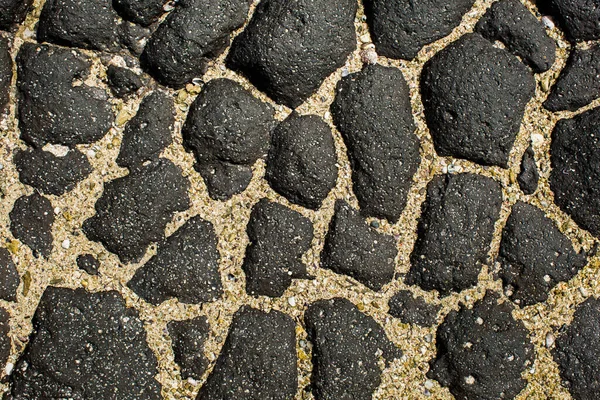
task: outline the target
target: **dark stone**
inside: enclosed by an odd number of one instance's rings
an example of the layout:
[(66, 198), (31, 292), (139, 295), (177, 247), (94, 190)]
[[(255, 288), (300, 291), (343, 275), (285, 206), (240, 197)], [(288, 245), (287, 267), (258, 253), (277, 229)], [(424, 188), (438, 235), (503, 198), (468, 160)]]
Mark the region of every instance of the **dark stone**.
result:
[(384, 285), (392, 281), (395, 271), (395, 258), (397, 254), (396, 242), (394, 237), (381, 233), (369, 226), (359, 213), (342, 200), (337, 200), (335, 206), (335, 213), (330, 223), (323, 250), (321, 254), (321, 263), (323, 268), (327, 268), (337, 273), (350, 276), (371, 289), (377, 291), (381, 289)]
[(168, 0), (112, 0), (112, 5), (119, 15), (124, 19), (143, 26), (148, 26), (157, 20), (164, 12), (163, 6)]
[(184, 303), (197, 304), (216, 300), (223, 292), (219, 270), (219, 253), (217, 249), (217, 239), (212, 224), (197, 216), (188, 220), (185, 224), (158, 246), (157, 253), (145, 265), (138, 269), (128, 284), (130, 288), (147, 301), (155, 305), (174, 297)]
[(473, 7), (474, 0), (456, 0), (452, 1), (436, 0), (415, 1), (397, 0), (364, 0), (365, 12), (373, 41), (379, 54), (386, 57), (410, 60), (414, 58), (422, 47), (450, 34), (454, 28), (460, 24), (463, 15)]
[(365, 67), (362, 71), (344, 78), (337, 84), (336, 97), (331, 107), (334, 122), (340, 131), (346, 144), (352, 170), (353, 189), (357, 197), (363, 215), (387, 219), (392, 222), (397, 222), (404, 208), (413, 177), (420, 163), (419, 140), (414, 133), (415, 126), (411, 109), (409, 90), (401, 71), (395, 68), (374, 65)]
[(356, 48), (356, 38), (354, 22), (358, 4), (352, 0), (265, 0), (257, 6), (252, 18), (245, 30), (234, 39), (227, 61), (228, 67), (246, 76), (259, 90), (263, 91), (275, 101), (295, 109), (317, 90), (325, 79), (337, 69), (343, 66), (351, 52)]
[(232, 32), (243, 25), (247, 17), (250, 3), (246, 0), (179, 0), (175, 8), (160, 25), (148, 42), (142, 55), (142, 65), (162, 84), (176, 88), (182, 87), (194, 78), (203, 75), (207, 68), (208, 62), (217, 57), (228, 46)]
[(10, 315), (4, 308), (0, 308), (0, 365), (5, 366), (8, 360), (11, 350), (11, 340), (9, 335), (10, 329)]
[(393, 360), (401, 357), (402, 353), (387, 337), (384, 330), (370, 317), (362, 313), (348, 300), (341, 298), (327, 300), (321, 300), (310, 305), (305, 314), (304, 319), (309, 340), (314, 344), (312, 357), (313, 367), (311, 381), (313, 394), (316, 400), (359, 399), (371, 399), (373, 393), (381, 382), (381, 369), (378, 361), (384, 357), (387, 366)]
[(12, 58), (10, 52), (10, 46), (8, 41), (6, 38), (0, 37), (0, 114), (3, 112), (9, 101), (10, 97), (10, 91), (13, 74), (13, 69)]
[(0, 299), (8, 301), (17, 301), (17, 290), (20, 283), (20, 277), (9, 251), (4, 248), (0, 248)]
[(172, 340), (172, 345), (175, 361), (179, 365), (181, 372), (181, 377), (184, 379), (192, 378), (197, 380), (201, 379), (209, 364), (207, 359), (204, 354), (204, 345), (209, 336), (210, 328), (206, 317), (202, 316), (193, 319), (180, 321), (172, 321), (167, 324), (169, 334)]
[(439, 155), (461, 158), (485, 165), (497, 165), (507, 169), (508, 157), (519, 129), (525, 110), (525, 106), (535, 93), (535, 82), (532, 72), (514, 56), (505, 50), (497, 48), (478, 34), (466, 34), (436, 54), (426, 63), (421, 76), (421, 90), (426, 120), (430, 130), (435, 148)]
[(522, 372), (534, 362), (534, 349), (528, 337), (529, 333), (522, 321), (513, 319), (512, 315), (513, 307), (510, 302), (498, 303), (499, 295), (488, 291), (483, 299), (479, 301), (470, 309), (463, 306), (459, 311), (451, 311), (437, 330), (437, 356), (430, 364), (430, 369), (427, 376), (438, 381), (443, 386), (448, 387), (451, 393), (458, 399), (480, 400), (499, 399), (514, 399), (528, 383), (521, 376)]
[(521, 163), (521, 170), (517, 178), (518, 183), (520, 187), (524, 194), (529, 195), (533, 194), (537, 190), (539, 178), (539, 174), (535, 160), (535, 155), (531, 145), (530, 145), (524, 154)]
[(154, 91), (148, 95), (143, 99), (135, 116), (129, 121), (125, 127), (120, 152), (116, 160), (117, 164), (122, 167), (126, 167), (132, 169), (140, 166), (146, 161), (156, 160), (164, 148), (171, 144), (172, 140), (172, 132), (175, 121), (175, 109), (173, 100), (169, 95), (159, 91)]
[(122, 263), (137, 262), (145, 253), (149, 244), (163, 239), (165, 228), (175, 212), (186, 210), (189, 206), (188, 190), (189, 181), (181, 175), (181, 169), (168, 160), (161, 158), (133, 171), (128, 175), (105, 183), (103, 194), (95, 204), (96, 214), (83, 223), (83, 230), (90, 240), (99, 241), (110, 251), (118, 255)]
[(600, 125), (600, 108), (596, 108), (569, 119), (562, 119), (556, 125), (553, 131), (550, 155), (552, 168), (549, 181), (554, 197), (555, 203), (565, 212), (581, 227), (589, 231), (592, 235), (600, 237), (600, 154), (597, 150), (600, 146), (600, 135), (598, 129)]
[(545, 108), (553, 112), (566, 110), (569, 111), (575, 111), (580, 108), (587, 105), (600, 96), (600, 81), (597, 76), (600, 76), (600, 45), (596, 45), (588, 49), (574, 49), (568, 59), (565, 68), (562, 70), (547, 99), (543, 104)]
[(110, 65), (107, 70), (108, 85), (115, 96), (119, 98), (124, 98), (138, 91), (144, 84), (144, 83), (139, 75), (130, 69)]
[(60, 399), (115, 399), (132, 400), (141, 399), (156, 400), (161, 399), (161, 385), (153, 378), (158, 374), (156, 357), (147, 344), (144, 326), (135, 309), (127, 308), (120, 294), (115, 291), (89, 293), (82, 289), (48, 287), (42, 297), (33, 318), (33, 330), (28, 345), (18, 361), (10, 378), (10, 391), (7, 397), (12, 400), (45, 398)]
[(479, 21), (474, 30), (492, 42), (498, 40), (504, 43), (509, 51), (518, 56), (537, 73), (545, 72), (551, 68), (555, 61), (556, 45), (553, 39), (548, 36), (542, 23), (518, 0), (502, 0), (493, 4), (483, 17)]
[(11, 30), (18, 24), (24, 21), (29, 10), (30, 10), (33, 0), (0, 0), (0, 30)]
[(73, 81), (86, 77), (91, 66), (90, 58), (77, 51), (48, 45), (37, 45), (30, 43), (24, 43), (17, 57), (18, 74), (19, 124), (22, 139), (33, 145), (40, 147), (48, 143), (71, 145), (95, 142), (103, 137), (110, 128), (114, 118), (107, 94), (103, 89), (82, 85), (73, 87)]
[(272, 107), (256, 98), (236, 82), (226, 79), (216, 79), (208, 82), (192, 104), (182, 131), (183, 143), (188, 151), (193, 151), (197, 162), (196, 168), (204, 178), (212, 199), (224, 200), (245, 190), (252, 176), (251, 166), (258, 159), (264, 156), (268, 150), (271, 131), (276, 123)]
[(77, 184), (84, 179), (92, 172), (92, 168), (86, 156), (77, 149), (70, 149), (65, 156), (59, 157), (50, 152), (45, 151), (40, 148), (18, 150), (15, 154), (13, 158), (21, 182), (40, 190), (45, 193), (59, 196), (74, 189)]
[(437, 315), (441, 307), (437, 305), (428, 303), (423, 297), (415, 297), (409, 290), (402, 290), (395, 294), (389, 301), (389, 314), (396, 318), (400, 319), (402, 323), (411, 324), (415, 324), (422, 327), (428, 327), (433, 325), (436, 323)]
[(428, 184), (426, 200), (423, 204), (417, 230), (418, 236), (411, 257), (411, 268), (404, 281), (411, 285), (415, 284), (426, 290), (436, 290), (444, 296), (476, 285), (480, 271), (490, 249), (495, 223), (499, 217), (502, 200), (501, 185), (490, 178), (468, 173), (455, 175), (438, 175)]
[(48, 258), (53, 248), (53, 243), (52, 226), (54, 222), (54, 216), (52, 204), (48, 199), (35, 192), (29, 196), (22, 196), (16, 200), (9, 215), (10, 219), (10, 230), (14, 237), (30, 248), (34, 256)]
[(322, 202), (335, 186), (338, 172), (336, 152), (331, 129), (321, 118), (315, 115), (306, 115), (302, 116), (294, 112), (274, 130), (267, 159), (265, 177), (273, 189), (293, 203), (316, 210), (321, 206)]
[(565, 32), (567, 39), (574, 42), (586, 41), (600, 39), (600, 7), (596, 0), (537, 0), (537, 5), (542, 13), (546, 13), (555, 17), (559, 25)]
[(78, 268), (82, 270), (91, 275), (99, 275), (100, 262), (91, 254), (83, 254), (78, 256), (76, 261)]
[(560, 282), (569, 281), (587, 262), (586, 255), (576, 253), (570, 240), (559, 231), (554, 222), (546, 217), (543, 211), (534, 206), (518, 201), (514, 206), (503, 231), (498, 260), (501, 266), (500, 277), (505, 285), (511, 285), (513, 294), (509, 297), (521, 306), (528, 306), (546, 300), (551, 289)]
[(250, 242), (246, 250), (246, 254), (242, 268), (246, 275), (246, 291), (252, 295), (262, 295), (279, 298), (290, 285), (293, 279), (306, 279), (310, 277), (307, 273), (306, 266), (302, 261), (302, 255), (309, 250), (313, 236), (313, 226), (310, 220), (299, 213), (277, 203), (262, 199), (253, 207), (249, 222), (246, 229)]
[(244, 305), (234, 316), (229, 333), (215, 367), (197, 396), (197, 400), (218, 400), (225, 399), (248, 400), (290, 400), (294, 398), (298, 387), (295, 324), (292, 318), (278, 311), (264, 312)]

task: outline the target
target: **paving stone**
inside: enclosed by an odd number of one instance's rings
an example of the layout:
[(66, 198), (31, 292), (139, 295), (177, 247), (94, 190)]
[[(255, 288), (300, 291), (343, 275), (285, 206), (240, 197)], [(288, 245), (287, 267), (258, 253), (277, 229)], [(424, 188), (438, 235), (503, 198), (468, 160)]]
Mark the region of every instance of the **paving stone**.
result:
[(17, 290), (20, 283), (20, 277), (9, 251), (5, 248), (0, 248), (0, 299), (8, 301), (17, 301)]
[(10, 378), (10, 392), (7, 399), (38, 399), (42, 393), (44, 398), (65, 399), (115, 399), (132, 400), (141, 398), (150, 400), (161, 399), (161, 386), (154, 378), (158, 374), (156, 357), (146, 343), (146, 333), (135, 309), (127, 308), (120, 294), (115, 291), (89, 293), (82, 289), (48, 287), (44, 293), (33, 318), (33, 333)]
[(196, 400), (219, 400), (223, 399), (256, 400), (290, 400), (294, 398), (298, 387), (295, 324), (292, 318), (280, 312), (274, 310), (267, 313), (244, 305), (234, 316), (227, 338), (214, 368), (198, 395)]
[(193, 319), (178, 321), (172, 321), (167, 324), (169, 334), (172, 340), (172, 345), (175, 361), (180, 366), (182, 379), (186, 379), (190, 378), (200, 380), (207, 368), (209, 364), (204, 352), (204, 345), (209, 336), (210, 328), (206, 317), (202, 316)]
[(532, 146), (530, 145), (525, 152), (522, 159), (521, 164), (521, 169), (517, 179), (519, 185), (524, 194), (529, 195), (533, 194), (537, 189), (538, 185), (539, 177), (538, 169), (535, 160), (535, 155)]
[(498, 40), (504, 43), (509, 51), (518, 56), (537, 73), (545, 72), (551, 68), (555, 61), (556, 45), (553, 39), (548, 36), (542, 23), (518, 0), (502, 0), (492, 4), (490, 8), (477, 24), (474, 30), (489, 40), (494, 41)]
[(265, 178), (273, 189), (291, 202), (309, 208), (316, 210), (321, 207), (322, 202), (334, 187), (336, 183), (338, 172), (336, 152), (331, 129), (321, 118), (315, 115), (300, 115), (294, 112), (289, 117), (277, 126), (272, 135), (266, 166)]
[(262, 199), (253, 207), (246, 230), (250, 241), (248, 246), (242, 267), (246, 275), (246, 290), (249, 294), (257, 296), (262, 295), (273, 297), (280, 297), (290, 285), (293, 279), (306, 279), (311, 276), (307, 274), (306, 266), (302, 261), (302, 255), (310, 249), (313, 236), (313, 226), (310, 220), (299, 213), (277, 203)]
[(542, 13), (546, 13), (555, 17), (559, 25), (563, 29), (568, 40), (576, 42), (600, 39), (600, 7), (595, 0), (537, 0), (537, 5)]
[(30, 248), (34, 256), (48, 258), (53, 248), (53, 243), (52, 226), (54, 222), (54, 216), (52, 204), (49, 200), (36, 192), (28, 196), (24, 195), (16, 200), (9, 214), (10, 220), (10, 230), (14, 237)]
[(8, 104), (10, 97), (10, 90), (13, 74), (12, 58), (10, 54), (10, 46), (8, 40), (5, 38), (0, 36), (0, 114), (4, 111)]
[(532, 72), (514, 56), (505, 50), (497, 48), (478, 34), (466, 34), (436, 54), (426, 63), (421, 76), (421, 90), (426, 120), (430, 130), (436, 151), (440, 155), (466, 159), (484, 165), (497, 165), (504, 168), (508, 167), (508, 157), (521, 124), (526, 105), (535, 93), (535, 82)]
[(418, 236), (411, 257), (411, 269), (404, 279), (407, 284), (419, 286), (425, 290), (436, 290), (444, 296), (476, 285), (482, 264), (486, 262), (494, 231), (494, 225), (499, 217), (502, 200), (501, 185), (490, 178), (469, 173), (453, 175), (437, 175), (427, 186), (427, 197), (423, 205), (417, 229)]
[(175, 109), (173, 99), (167, 94), (160, 91), (154, 91), (143, 99), (135, 116), (125, 126), (120, 152), (116, 160), (117, 164), (122, 167), (126, 167), (131, 169), (142, 166), (143, 162), (156, 160), (160, 154), (172, 141), (172, 132), (175, 121)]
[(335, 206), (335, 213), (330, 223), (321, 257), (322, 267), (330, 269), (336, 273), (348, 275), (373, 290), (378, 291), (386, 284), (392, 281), (395, 271), (395, 258), (397, 254), (396, 240), (392, 236), (381, 233), (369, 226), (365, 220), (349, 204), (342, 200), (337, 200)]
[(365, 67), (361, 72), (349, 75), (339, 82), (336, 89), (336, 97), (331, 107), (334, 122), (340, 131), (348, 150), (348, 155), (352, 169), (353, 190), (357, 197), (363, 215), (386, 219), (396, 222), (404, 208), (413, 177), (420, 163), (419, 140), (414, 133), (415, 127), (411, 109), (409, 90), (401, 71), (395, 68), (374, 65)]
[(120, 16), (124, 19), (143, 26), (147, 26), (158, 20), (164, 12), (163, 6), (167, 3), (167, 0), (113, 0), (112, 5)]
[(392, 297), (389, 301), (389, 314), (398, 319), (403, 323), (410, 324), (415, 324), (422, 327), (428, 327), (434, 325), (436, 321), (438, 313), (441, 307), (437, 305), (428, 303), (423, 297), (415, 297), (409, 290), (401, 290)]
[(271, 132), (275, 125), (274, 112), (272, 107), (256, 98), (239, 84), (229, 79), (216, 79), (208, 82), (192, 104), (182, 131), (183, 143), (187, 150), (194, 153), (197, 163), (196, 168), (205, 180), (210, 195), (213, 199), (224, 200), (246, 189), (252, 175), (251, 166), (268, 152), (269, 143)]
[(137, 92), (144, 84), (144, 82), (138, 74), (131, 70), (126, 68), (110, 65), (107, 70), (108, 85), (115, 96), (122, 99)]
[(390, 58), (397, 58), (409, 60), (413, 59), (422, 47), (448, 35), (460, 24), (463, 15), (473, 7), (474, 0), (458, 0), (450, 2), (441, 0), (429, 0), (414, 2), (402, 0), (365, 0), (364, 7), (372, 38), (378, 54)]
[(208, 62), (212, 60), (225, 50), (229, 43), (231, 33), (243, 25), (247, 17), (250, 3), (246, 0), (179, 0), (175, 8), (160, 25), (148, 42), (142, 55), (142, 63), (152, 76), (162, 84), (176, 88), (183, 87), (195, 77), (201, 77), (207, 69)]
[(356, 36), (354, 26), (357, 4), (354, 0), (268, 0), (262, 2), (257, 6), (252, 18), (245, 30), (234, 39), (227, 61), (227, 66), (247, 77), (259, 90), (263, 91), (275, 101), (295, 109), (317, 90), (325, 79), (337, 69), (343, 66), (351, 52), (356, 48)]
[(158, 246), (157, 253), (145, 265), (138, 269), (127, 285), (141, 297), (152, 304), (157, 305), (171, 298), (175, 298), (184, 303), (197, 304), (215, 300), (222, 295), (223, 290), (219, 270), (219, 253), (217, 249), (217, 239), (212, 224), (197, 216), (188, 220), (185, 224)]
[(84, 222), (83, 231), (90, 240), (101, 242), (110, 251), (118, 255), (122, 263), (137, 262), (145, 253), (149, 244), (163, 239), (165, 227), (171, 220), (175, 212), (186, 210), (189, 206), (188, 192), (189, 181), (181, 175), (181, 169), (168, 160), (161, 158), (133, 171), (128, 175), (105, 183), (103, 193), (95, 205), (96, 214)]
[(458, 399), (480, 400), (497, 399), (513, 399), (528, 383), (521, 377), (522, 372), (533, 363), (534, 349), (528, 337), (529, 333), (522, 321), (513, 319), (512, 315), (513, 307), (508, 301), (498, 305), (499, 295), (488, 291), (483, 299), (479, 301), (470, 309), (463, 306), (459, 311), (451, 311), (437, 330), (437, 357), (430, 362), (430, 371), (426, 374), (429, 378), (437, 380), (443, 386), (448, 387), (451, 393)]
[(30, 43), (24, 43), (17, 57), (19, 102), (18, 109), (21, 138), (30, 144), (41, 147), (47, 143), (71, 145), (95, 142), (104, 136), (111, 126), (114, 116), (106, 92), (102, 89), (85, 85), (73, 86), (73, 82), (87, 75), (91, 66), (90, 58), (77, 51), (50, 45), (37, 45)]
[(580, 108), (587, 105), (600, 96), (600, 81), (598, 78), (600, 75), (600, 45), (595, 45), (588, 49), (574, 49), (571, 53), (564, 68), (561, 72), (547, 99), (543, 104), (545, 108), (553, 112), (566, 110), (569, 111), (575, 111)]
[(13, 30), (17, 24), (22, 23), (31, 7), (33, 0), (0, 0), (0, 30)]
[(316, 400), (353, 399), (370, 399), (381, 382), (381, 368), (378, 363), (381, 358), (385, 359), (386, 367), (392, 360), (402, 357), (402, 352), (388, 339), (384, 330), (370, 317), (362, 313), (348, 300), (341, 298), (327, 300), (320, 300), (310, 305), (305, 314), (304, 319), (309, 340), (314, 344), (312, 357), (313, 367), (311, 381), (313, 394)]
[(100, 262), (91, 254), (83, 254), (78, 256), (76, 260), (78, 268), (82, 270), (91, 275), (99, 275)]

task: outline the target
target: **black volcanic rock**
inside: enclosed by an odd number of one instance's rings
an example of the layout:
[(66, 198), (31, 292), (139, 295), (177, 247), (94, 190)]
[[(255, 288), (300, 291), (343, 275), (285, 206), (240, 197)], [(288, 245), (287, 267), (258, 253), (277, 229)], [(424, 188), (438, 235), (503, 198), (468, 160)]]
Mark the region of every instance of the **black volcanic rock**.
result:
[(0, 36), (0, 114), (3, 112), (9, 101), (10, 97), (10, 90), (13, 74), (13, 69), (12, 58), (10, 52), (10, 48), (8, 40), (5, 38)]
[(17, 290), (20, 283), (20, 277), (9, 251), (4, 248), (0, 248), (0, 299), (8, 301), (17, 301)]
[(29, 10), (30, 10), (33, 0), (0, 0), (0, 30), (11, 30), (18, 24), (24, 21)]
[(202, 377), (209, 364), (204, 352), (204, 345), (209, 336), (210, 328), (206, 317), (201, 316), (193, 319), (180, 321), (172, 321), (167, 324), (169, 334), (172, 340), (172, 345), (175, 361), (180, 366), (181, 372), (182, 379), (192, 378), (198, 380)]
[(531, 145), (530, 145), (525, 152), (522, 159), (521, 164), (521, 169), (517, 179), (519, 185), (524, 194), (529, 195), (533, 194), (537, 189), (538, 185), (539, 177), (538, 169), (535, 160), (535, 155)]
[(76, 260), (78, 268), (82, 270), (91, 275), (99, 275), (100, 262), (91, 254), (83, 254), (78, 256)]
[(14, 237), (30, 248), (34, 256), (48, 258), (52, 250), (53, 246), (52, 226), (54, 222), (54, 216), (52, 204), (49, 200), (36, 192), (28, 196), (24, 195), (16, 200), (9, 214), (10, 220), (10, 230)]
[(600, 39), (600, 8), (598, 4), (595, 0), (537, 0), (537, 5), (542, 13), (547, 13), (555, 17), (559, 25), (565, 32), (567, 39), (574, 42), (586, 41)]
[(395, 294), (389, 301), (389, 314), (396, 318), (400, 319), (404, 323), (411, 324), (415, 324), (422, 327), (427, 327), (435, 324), (438, 313), (441, 307), (437, 305), (428, 303), (423, 297), (414, 297), (411, 291), (403, 290)]
[(129, 69), (112, 65), (107, 68), (107, 75), (108, 85), (115, 96), (119, 98), (124, 98), (136, 92), (144, 85), (144, 83), (139, 75), (133, 71)]
[(143, 26), (148, 26), (157, 20), (164, 12), (163, 6), (167, 3), (167, 0), (112, 0), (112, 4), (114, 8), (121, 17), (127, 20)]

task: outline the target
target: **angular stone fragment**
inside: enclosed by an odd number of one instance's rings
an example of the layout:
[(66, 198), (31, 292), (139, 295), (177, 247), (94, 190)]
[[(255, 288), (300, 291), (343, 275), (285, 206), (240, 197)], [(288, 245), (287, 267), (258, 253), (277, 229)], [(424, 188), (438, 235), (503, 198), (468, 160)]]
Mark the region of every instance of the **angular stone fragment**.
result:
[(517, 179), (519, 185), (524, 194), (529, 195), (533, 194), (537, 190), (539, 178), (539, 174), (535, 160), (535, 155), (531, 145), (530, 145), (524, 154), (521, 163), (521, 169)]
[(106, 92), (102, 89), (85, 85), (73, 85), (89, 73), (91, 61), (88, 57), (77, 51), (49, 45), (36, 45), (32, 43), (24, 43), (17, 56), (18, 76), (17, 82), (19, 105), (18, 104), (19, 124), (22, 139), (33, 145), (41, 147), (47, 143), (71, 145), (95, 142), (103, 137), (111, 126), (114, 118)]
[(426, 290), (436, 290), (445, 296), (453, 291), (457, 292), (476, 285), (482, 265), (486, 261), (494, 231), (494, 225), (499, 217), (502, 200), (502, 191), (499, 183), (489, 178), (469, 173), (453, 175), (438, 175), (428, 184), (426, 200), (423, 204), (417, 230), (418, 236), (411, 257), (411, 269), (404, 279), (407, 284), (415, 284)]
[(322, 267), (330, 269), (337, 273), (350, 276), (376, 292), (393, 279), (395, 271), (395, 258), (397, 254), (396, 240), (391, 236), (383, 234), (370, 227), (362, 217), (343, 200), (338, 200), (335, 205), (335, 213), (330, 223), (321, 257)]
[(347, 147), (352, 170), (353, 190), (357, 197), (363, 215), (387, 219), (392, 222), (396, 222), (405, 206), (409, 189), (420, 162), (419, 141), (414, 133), (415, 127), (411, 108), (409, 90), (401, 71), (395, 68), (374, 65), (365, 67), (362, 71), (344, 78), (337, 84), (336, 97), (331, 107), (334, 122), (340, 131)]
[(53, 243), (52, 226), (54, 222), (54, 216), (52, 204), (48, 199), (35, 192), (29, 196), (24, 195), (16, 200), (9, 215), (10, 219), (10, 230), (14, 237), (30, 248), (34, 256), (48, 258), (53, 248)]
[(82, 289), (73, 290), (65, 288), (49, 287), (44, 293), (33, 318), (33, 333), (10, 378), (9, 399), (20, 400), (44, 398), (61, 399), (112, 399), (135, 400), (139, 399), (156, 400), (161, 399), (161, 385), (154, 379), (158, 372), (156, 358), (146, 343), (146, 333), (135, 309), (127, 308), (121, 296), (115, 291), (89, 293)]
[(342, 66), (356, 46), (356, 36), (354, 26), (357, 4), (354, 0), (266, 0), (258, 5), (248, 26), (233, 42), (227, 61), (228, 67), (246, 76), (259, 90), (263, 91), (275, 101), (295, 109), (317, 90), (326, 77)]
[(144, 84), (140, 76), (130, 69), (110, 65), (107, 69), (108, 84), (113, 94), (119, 98), (124, 98), (136, 92), (141, 88)]
[(414, 297), (411, 291), (403, 290), (395, 294), (389, 301), (389, 314), (407, 324), (415, 324), (423, 327), (427, 327), (435, 324), (438, 313), (441, 307), (437, 305), (428, 303), (423, 297)]
[(312, 209), (318, 209), (336, 183), (338, 171), (336, 152), (331, 129), (321, 118), (315, 115), (300, 115), (293, 112), (287, 119), (277, 126), (273, 133), (267, 160), (265, 177), (272, 188), (291, 202)]
[(246, 230), (250, 240), (242, 267), (246, 275), (246, 291), (252, 295), (262, 295), (279, 298), (290, 285), (293, 279), (306, 279), (310, 277), (307, 273), (306, 266), (302, 261), (302, 255), (309, 250), (313, 236), (313, 227), (311, 221), (297, 212), (277, 203), (262, 199), (253, 208)]
[(78, 268), (82, 270), (91, 275), (98, 275), (99, 273), (100, 263), (93, 255), (89, 254), (83, 254), (78, 256), (76, 261)]
[(172, 340), (172, 345), (175, 361), (180, 366), (182, 379), (192, 378), (198, 380), (202, 377), (209, 364), (204, 352), (204, 345), (209, 336), (210, 328), (206, 317), (201, 316), (193, 319), (180, 321), (172, 321), (167, 324), (169, 334)]
[(334, 298), (329, 300), (320, 300), (310, 305), (305, 314), (304, 319), (309, 340), (313, 343), (313, 368), (311, 380), (313, 393), (316, 400), (359, 399), (370, 399), (381, 382), (381, 369), (378, 362), (383, 357), (387, 366), (393, 360), (401, 357), (402, 353), (387, 337), (384, 330), (370, 317), (362, 313), (348, 300), (341, 298)]
[(84, 222), (83, 227), (84, 232), (90, 240), (99, 241), (110, 251), (118, 255), (121, 261), (125, 263), (138, 261), (144, 254), (149, 244), (163, 239), (166, 224), (171, 221), (173, 214), (178, 211), (184, 211), (190, 206), (187, 191), (189, 184), (188, 180), (181, 175), (181, 169), (168, 160), (161, 158), (133, 171), (128, 175), (109, 182), (104, 185), (104, 193), (95, 204), (96, 214)]
[(34, 0), (0, 0), (0, 30), (11, 30), (18, 24), (23, 22)]
[(294, 398), (298, 387), (295, 324), (292, 318), (280, 312), (274, 310), (268, 313), (245, 306), (243, 306), (234, 316), (227, 338), (214, 368), (198, 395), (196, 400), (219, 400), (223, 399), (250, 400), (290, 400)]
[(508, 302), (498, 304), (499, 295), (488, 291), (483, 299), (479, 301), (470, 309), (463, 306), (459, 311), (451, 311), (437, 330), (437, 357), (430, 362), (430, 371), (426, 374), (430, 378), (435, 379), (443, 386), (448, 387), (451, 393), (458, 399), (488, 400), (493, 399), (513, 399), (526, 386), (526, 382), (521, 376), (522, 372), (533, 363), (534, 349), (528, 337), (529, 333), (522, 321), (512, 318), (513, 306)]
[(378, 54), (386, 57), (410, 60), (414, 58), (422, 47), (450, 34), (455, 27), (459, 25), (464, 14), (472, 7), (474, 0), (456, 0), (452, 1), (436, 0), (413, 1), (399, 0), (366, 0), (364, 4), (371, 35)]
[(541, 12), (550, 14), (555, 17), (560, 26), (565, 32), (567, 39), (573, 42), (577, 42), (600, 39), (600, 7), (597, 1), (593, 0), (537, 0), (537, 5)]
[(0, 299), (8, 301), (16, 301), (17, 297), (17, 290), (20, 283), (20, 277), (11, 256), (10, 252), (4, 248), (0, 248)]
[(12, 58), (10, 54), (10, 48), (8, 40), (4, 37), (0, 37), (0, 114), (2, 114), (10, 99), (10, 90), (13, 74)]
[(497, 165), (506, 169), (508, 161), (508, 157), (521, 124), (526, 105), (535, 93), (535, 82), (532, 72), (515, 57), (505, 50), (497, 48), (478, 34), (466, 34), (439, 52), (426, 63), (421, 76), (421, 90), (425, 115), (437, 153), (442, 156), (451, 156), (468, 160), (485, 165)]
[(208, 62), (215, 58), (228, 46), (231, 32), (243, 25), (247, 17), (249, 2), (245, 0), (181, 0), (176, 3), (175, 8), (161, 24), (152, 36), (146, 46), (142, 55), (142, 65), (162, 84), (176, 88), (182, 87), (196, 77), (202, 76), (206, 70)]
[(167, 3), (167, 0), (113, 0), (112, 5), (121, 17), (127, 20), (143, 26), (148, 26), (157, 20), (164, 12), (163, 6)]

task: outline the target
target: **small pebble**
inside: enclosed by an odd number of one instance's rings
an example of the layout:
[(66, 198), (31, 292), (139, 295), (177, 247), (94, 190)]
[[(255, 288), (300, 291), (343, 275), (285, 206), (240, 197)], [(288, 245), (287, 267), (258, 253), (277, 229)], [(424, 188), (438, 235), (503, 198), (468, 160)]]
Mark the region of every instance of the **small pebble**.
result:
[(296, 300), (295, 297), (290, 297), (288, 300), (289, 305), (293, 307), (295, 307), (297, 303), (296, 304)]
[(55, 207), (54, 210), (54, 214), (58, 215), (61, 211), (61, 208), (59, 207)]
[(545, 342), (545, 346), (548, 348), (552, 347), (554, 344), (556, 339), (553, 333), (551, 332), (549, 332), (546, 336)]
[(434, 382), (431, 380), (426, 380), (424, 384), (424, 387), (429, 390), (431, 390), (434, 386)]
[(545, 17), (542, 17), (542, 22), (546, 29), (554, 29), (555, 25), (551, 17), (547, 16), (543, 16)]
[(70, 241), (69, 239), (65, 239), (62, 243), (62, 247), (65, 249), (69, 249), (70, 247)]
[(475, 378), (473, 376), (469, 375), (470, 376), (465, 377), (465, 382), (470, 385), (474, 384), (475, 382)]

